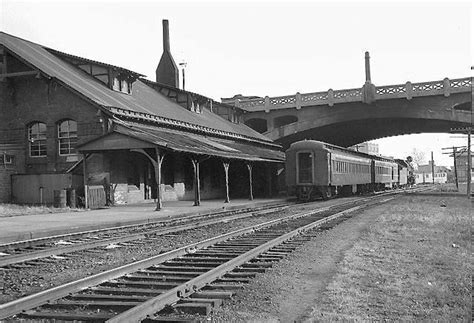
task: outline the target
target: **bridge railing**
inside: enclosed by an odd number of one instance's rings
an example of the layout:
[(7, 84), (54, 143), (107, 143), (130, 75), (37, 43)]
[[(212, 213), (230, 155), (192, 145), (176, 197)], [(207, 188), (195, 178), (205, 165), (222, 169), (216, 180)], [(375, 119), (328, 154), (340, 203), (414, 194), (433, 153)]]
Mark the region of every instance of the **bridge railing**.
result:
[[(363, 88), (353, 88), (355, 89), (331, 90), (320, 92), (316, 92), (276, 97), (269, 97), (246, 100), (240, 100), (236, 101), (236, 106), (249, 111), (268, 111), (277, 109), (294, 108), (299, 109), (304, 106), (325, 105), (332, 106), (337, 103), (354, 102), (360, 102), (363, 98)], [(471, 78), (450, 79), (446, 78), (444, 80), (427, 82), (414, 83), (408, 82), (404, 84), (381, 86), (375, 87), (375, 100), (401, 98), (405, 98), (409, 100), (415, 97), (438, 95), (448, 96), (453, 93), (467, 92), (471, 92)]]

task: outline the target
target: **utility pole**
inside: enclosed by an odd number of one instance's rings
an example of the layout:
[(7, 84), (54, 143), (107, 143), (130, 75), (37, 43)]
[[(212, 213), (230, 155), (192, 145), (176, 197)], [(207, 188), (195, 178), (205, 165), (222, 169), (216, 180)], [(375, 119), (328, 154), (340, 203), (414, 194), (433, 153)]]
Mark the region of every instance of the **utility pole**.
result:
[(443, 152), (442, 154), (452, 155), (454, 159), (454, 175), (455, 179), (456, 189), (459, 190), (459, 183), (458, 176), (457, 163), (458, 155), (457, 157), (458, 152), (463, 150), (467, 148), (464, 146), (456, 146), (458, 147), (453, 146), (453, 147), (440, 148), (443, 150), (453, 150), (450, 152)]
[(469, 127), (455, 128), (451, 128), (451, 132), (464, 133), (468, 132), (467, 133), (468, 140), (467, 145), (467, 170), (466, 174), (467, 180), (467, 189), (466, 191), (468, 199), (472, 198), (471, 197), (471, 179), (472, 181), (471, 174), (472, 164), (471, 143), (471, 138), (472, 126), (467, 126)]
[(457, 172), (457, 167), (456, 152), (457, 154), (455, 147), (453, 147), (454, 166), (454, 171), (455, 179), (456, 189), (459, 190), (459, 186)]
[(470, 127), (468, 127), (468, 135), (467, 154), (467, 160), (468, 158), (467, 167), (467, 195), (470, 200), (471, 197), (471, 179), (472, 181), (471, 174), (472, 165), (471, 146), (471, 134), (472, 128)]
[(431, 163), (432, 177), (432, 181), (433, 185), (435, 182), (435, 180), (434, 175), (435, 177), (434, 168), (434, 164), (433, 151), (431, 151)]

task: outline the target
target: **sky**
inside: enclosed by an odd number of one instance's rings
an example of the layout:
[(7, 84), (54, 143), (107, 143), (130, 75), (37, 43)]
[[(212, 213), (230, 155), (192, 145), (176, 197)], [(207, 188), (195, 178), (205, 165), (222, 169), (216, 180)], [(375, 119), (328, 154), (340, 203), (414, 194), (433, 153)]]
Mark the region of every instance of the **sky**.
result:
[[(115, 1), (109, 0), (87, 1), (38, 1), (0, 0), (0, 30), (61, 51), (123, 67), (141, 73), (154, 80), (155, 70), (162, 53), (162, 19), (169, 19), (172, 55), (177, 63), (186, 62), (186, 89), (218, 100), (235, 95), (281, 96), (290, 94), (361, 87), (365, 82), (364, 53), (369, 50), (371, 58), (371, 80), (376, 85), (384, 85), (441, 80), (446, 77), (454, 79), (471, 76), (470, 66), (474, 66), (473, 21), (473, 4), (469, 1), (327, 1), (140, 1)], [(443, 134), (421, 134), (386, 138), (377, 140), (381, 154), (404, 158), (415, 149), (424, 152), (428, 160), (433, 150), (436, 165), (452, 165), (452, 159), (442, 154), (442, 147), (465, 145), (468, 140), (457, 135)]]

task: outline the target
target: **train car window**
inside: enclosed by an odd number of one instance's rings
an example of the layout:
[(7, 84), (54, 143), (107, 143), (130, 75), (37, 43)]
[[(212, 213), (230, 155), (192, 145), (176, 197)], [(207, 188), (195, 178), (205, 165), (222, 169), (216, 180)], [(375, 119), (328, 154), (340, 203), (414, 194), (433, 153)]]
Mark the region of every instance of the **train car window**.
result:
[(299, 152), (298, 155), (298, 182), (301, 184), (306, 183), (310, 183), (310, 185), (313, 181), (313, 166), (312, 153), (310, 152)]

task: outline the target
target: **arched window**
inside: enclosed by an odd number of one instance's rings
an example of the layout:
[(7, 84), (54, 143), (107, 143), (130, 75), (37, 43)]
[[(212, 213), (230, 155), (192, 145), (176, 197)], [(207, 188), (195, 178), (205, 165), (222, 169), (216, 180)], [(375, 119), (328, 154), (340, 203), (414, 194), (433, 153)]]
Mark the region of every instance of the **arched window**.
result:
[(46, 124), (39, 122), (31, 124), (28, 128), (28, 132), (29, 150), (31, 157), (41, 157), (47, 155), (46, 144)]
[(72, 120), (66, 120), (61, 122), (58, 126), (58, 135), (59, 151), (59, 155), (68, 155), (76, 153), (77, 135), (77, 123)]

